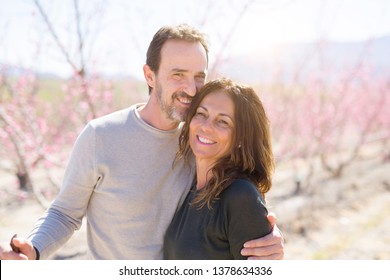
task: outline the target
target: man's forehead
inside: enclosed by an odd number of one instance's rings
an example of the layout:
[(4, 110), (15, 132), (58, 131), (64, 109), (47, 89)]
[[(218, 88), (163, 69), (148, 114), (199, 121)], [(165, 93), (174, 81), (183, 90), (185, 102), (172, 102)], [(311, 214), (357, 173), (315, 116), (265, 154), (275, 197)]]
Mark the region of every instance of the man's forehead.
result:
[(170, 61), (179, 60), (177, 61), (183, 60), (192, 61), (192, 60), (205, 61), (207, 64), (207, 57), (206, 52), (203, 46), (198, 42), (189, 42), (181, 40), (169, 40), (163, 45), (161, 52), (161, 59)]

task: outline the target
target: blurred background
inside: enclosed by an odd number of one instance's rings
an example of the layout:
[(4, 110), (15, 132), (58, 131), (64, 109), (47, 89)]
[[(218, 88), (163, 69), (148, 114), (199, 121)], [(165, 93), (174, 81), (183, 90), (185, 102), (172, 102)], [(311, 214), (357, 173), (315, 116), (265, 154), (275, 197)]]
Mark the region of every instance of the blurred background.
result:
[[(273, 187), (267, 197), (270, 210), (276, 213), (279, 225), (285, 236), (285, 259), (390, 259), (390, 2), (386, 0), (209, 0), (126, 1), (122, 0), (53, 0), (0, 0), (0, 241), (7, 241), (15, 232), (25, 236), (58, 192), (71, 148), (79, 132), (89, 120), (147, 99), (148, 93), (142, 70), (148, 45), (155, 32), (163, 25), (186, 23), (194, 26), (207, 34), (210, 47), (209, 79), (221, 76), (227, 76), (255, 87), (264, 104), (271, 122), (276, 168)], [(83, 227), (53, 259), (82, 258), (86, 251), (85, 231)]]

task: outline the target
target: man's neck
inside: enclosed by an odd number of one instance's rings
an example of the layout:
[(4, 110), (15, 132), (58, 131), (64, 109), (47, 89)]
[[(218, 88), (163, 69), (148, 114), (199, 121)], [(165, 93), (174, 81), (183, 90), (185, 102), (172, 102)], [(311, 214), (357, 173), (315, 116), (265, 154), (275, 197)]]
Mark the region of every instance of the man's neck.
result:
[(179, 125), (179, 122), (168, 119), (165, 114), (161, 110), (160, 106), (157, 102), (153, 102), (153, 101), (150, 97), (148, 101), (145, 105), (138, 108), (138, 111), (141, 119), (154, 128), (166, 131), (173, 130), (177, 129)]

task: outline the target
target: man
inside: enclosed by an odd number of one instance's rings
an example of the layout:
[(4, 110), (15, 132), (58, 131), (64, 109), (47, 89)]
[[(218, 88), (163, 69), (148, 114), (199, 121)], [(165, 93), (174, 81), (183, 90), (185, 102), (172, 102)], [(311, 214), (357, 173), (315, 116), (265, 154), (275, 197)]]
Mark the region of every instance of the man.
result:
[[(44, 216), (38, 220), (28, 239), (15, 238), (13, 243), (22, 253), (13, 252), (9, 246), (1, 246), (0, 251), (0, 259), (46, 259), (68, 240), (76, 230), (80, 228), (83, 217), (87, 216), (88, 258), (95, 259), (161, 259), (164, 234), (175, 212), (188, 191), (194, 176), (194, 169), (182, 162), (172, 167), (177, 148), (181, 122), (183, 121), (192, 98), (205, 83), (208, 63), (208, 48), (202, 34), (187, 25), (173, 27), (163, 27), (155, 35), (147, 52), (147, 61), (143, 69), (145, 78), (149, 88), (149, 101), (145, 104), (138, 104), (92, 121), (87, 125), (76, 141), (65, 175), (61, 191)], [(251, 241), (253, 248), (243, 249), (244, 255), (278, 259), (283, 257), (283, 245), (280, 233), (275, 226), (273, 233), (261, 239)]]

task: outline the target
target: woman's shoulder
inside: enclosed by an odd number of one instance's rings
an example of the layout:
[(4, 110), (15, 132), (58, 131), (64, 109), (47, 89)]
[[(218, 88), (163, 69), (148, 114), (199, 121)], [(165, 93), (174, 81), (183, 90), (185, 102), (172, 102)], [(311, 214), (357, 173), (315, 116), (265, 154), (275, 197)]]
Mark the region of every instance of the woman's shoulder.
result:
[(235, 179), (224, 191), (221, 196), (221, 198), (225, 200), (229, 200), (233, 199), (236, 201), (246, 201), (249, 199), (253, 199), (257, 200), (259, 198), (264, 204), (264, 202), (261, 195), (259, 191), (254, 183), (247, 179)]
[(259, 192), (254, 183), (247, 179), (236, 179), (226, 188), (225, 192), (234, 194), (237, 193), (248, 192), (252, 192), (259, 193)]

